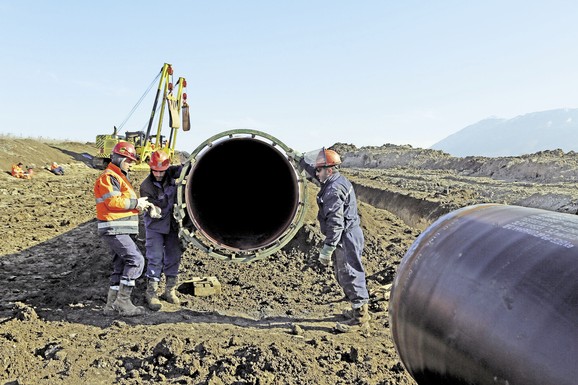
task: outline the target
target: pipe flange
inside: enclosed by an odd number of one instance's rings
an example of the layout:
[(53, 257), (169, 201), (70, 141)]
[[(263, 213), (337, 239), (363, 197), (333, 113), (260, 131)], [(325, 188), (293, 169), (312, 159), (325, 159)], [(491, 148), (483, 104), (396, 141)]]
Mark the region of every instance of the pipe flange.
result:
[[(174, 216), (179, 225), (179, 237), (185, 246), (190, 244), (211, 256), (221, 260), (233, 262), (250, 262), (263, 259), (280, 250), (294, 237), (303, 223), (307, 198), (305, 173), (291, 155), (295, 151), (276, 138), (266, 133), (254, 130), (229, 130), (213, 136), (202, 143), (193, 151), (183, 167), (177, 182), (177, 196), (175, 205)], [(259, 218), (254, 219), (255, 230), (243, 228), (246, 222), (240, 221), (235, 229), (235, 218), (244, 215), (248, 217), (254, 216), (248, 210), (236, 211), (243, 204), (233, 201), (240, 188), (238, 183), (231, 187), (220, 182), (223, 178), (234, 177), (230, 174), (219, 179), (212, 176), (224, 166), (233, 163), (238, 175), (243, 167), (251, 169), (251, 181), (255, 184), (261, 183), (260, 177), (254, 179), (253, 174), (260, 172), (263, 166), (255, 152), (261, 153), (281, 169), (282, 183), (287, 188), (277, 188), (272, 193), (288, 194), (287, 200), (278, 204), (283, 210), (278, 223), (260, 225)], [(250, 147), (247, 164), (240, 164), (230, 159), (224, 161), (219, 157), (233, 149)], [(270, 197), (261, 193), (268, 206), (256, 211), (268, 216), (268, 211), (278, 209), (275, 202), (269, 201)], [(242, 187), (243, 191), (255, 187), (248, 182)], [(247, 232), (256, 239), (247, 241), (248, 235), (242, 232)], [(227, 205), (231, 215), (220, 205)], [(277, 169), (273, 169), (268, 171), (272, 174), (277, 174)], [(245, 197), (251, 198), (251, 192), (245, 192)], [(270, 227), (275, 229), (269, 234)], [(258, 205), (259, 201), (250, 203)], [(236, 230), (244, 234), (239, 235)]]

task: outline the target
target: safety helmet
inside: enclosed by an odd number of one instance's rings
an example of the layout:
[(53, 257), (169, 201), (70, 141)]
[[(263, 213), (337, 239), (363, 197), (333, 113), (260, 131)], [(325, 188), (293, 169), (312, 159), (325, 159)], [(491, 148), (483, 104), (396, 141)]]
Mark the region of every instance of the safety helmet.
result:
[(315, 167), (328, 167), (335, 166), (341, 164), (341, 159), (339, 155), (333, 150), (323, 148), (319, 153), (317, 157)]
[(117, 143), (113, 149), (113, 153), (130, 159), (134, 161), (138, 161), (137, 156), (135, 148), (133, 144), (129, 142), (123, 141), (118, 143)]
[(170, 159), (167, 153), (161, 150), (155, 150), (151, 155), (149, 163), (151, 170), (158, 171), (164, 171), (168, 169), (170, 165)]

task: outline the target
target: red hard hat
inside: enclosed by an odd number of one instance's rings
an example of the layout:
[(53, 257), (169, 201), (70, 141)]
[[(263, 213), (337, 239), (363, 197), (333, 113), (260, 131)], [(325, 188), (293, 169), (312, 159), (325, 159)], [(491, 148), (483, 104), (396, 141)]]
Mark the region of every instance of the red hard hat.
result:
[(167, 153), (163, 151), (157, 150), (152, 153), (149, 163), (150, 168), (155, 171), (164, 171), (168, 169), (170, 165), (170, 159)]
[(129, 142), (124, 141), (116, 144), (112, 152), (130, 159), (134, 161), (138, 160), (135, 148), (133, 144)]
[(319, 153), (317, 157), (315, 167), (328, 167), (335, 166), (341, 164), (341, 160), (339, 155), (333, 150), (323, 148)]

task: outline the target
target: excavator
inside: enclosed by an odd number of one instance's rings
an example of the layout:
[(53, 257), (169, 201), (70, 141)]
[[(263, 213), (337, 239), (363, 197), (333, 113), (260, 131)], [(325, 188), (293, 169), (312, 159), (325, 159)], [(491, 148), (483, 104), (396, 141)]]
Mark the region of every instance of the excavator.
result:
[[(172, 162), (179, 127), (184, 131), (190, 131), (190, 124), (189, 107), (187, 102), (186, 85), (186, 79), (180, 76), (176, 84), (176, 90), (173, 84), (173, 69), (171, 64), (165, 63), (159, 73), (118, 129), (115, 125), (112, 134), (100, 134), (96, 136), (96, 145), (97, 151), (92, 160), (93, 167), (99, 169), (105, 169), (110, 161), (112, 150), (117, 143), (121, 141), (131, 142), (135, 147), (139, 160), (133, 165), (133, 169), (147, 169), (150, 156), (154, 151), (160, 149), (168, 154)], [(118, 135), (120, 130), (136, 110), (158, 79), (158, 84), (152, 109), (146, 131), (126, 131), (124, 135)], [(170, 133), (168, 137), (161, 134), (164, 118), (165, 106), (169, 113), (169, 119)], [(158, 121), (155, 134), (151, 133), (156, 117)], [(162, 101), (159, 107), (159, 100), (162, 94)]]

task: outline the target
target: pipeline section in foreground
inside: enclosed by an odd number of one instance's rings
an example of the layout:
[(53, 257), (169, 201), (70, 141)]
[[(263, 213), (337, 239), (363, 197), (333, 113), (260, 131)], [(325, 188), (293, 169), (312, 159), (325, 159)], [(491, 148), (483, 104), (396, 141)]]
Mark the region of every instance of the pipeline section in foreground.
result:
[(180, 226), (179, 235), (184, 244), (191, 244), (214, 257), (228, 261), (249, 262), (264, 258), (279, 250), (293, 238), (302, 225), (305, 212), (306, 185), (302, 170), (288, 155), (292, 150), (277, 139), (263, 132), (252, 130), (231, 130), (213, 136), (197, 147), (186, 162), (177, 183), (177, 198), (175, 216)]
[(405, 367), (419, 384), (522, 385), (576, 385), (578, 381), (578, 216), (522, 207), (486, 204), (467, 207), (447, 214), (436, 221), (419, 236), (403, 258), (393, 284), (390, 302), (390, 322), (396, 348)]

